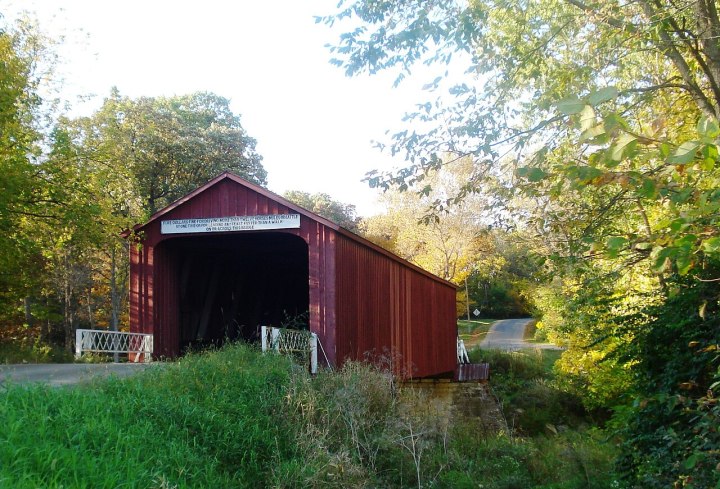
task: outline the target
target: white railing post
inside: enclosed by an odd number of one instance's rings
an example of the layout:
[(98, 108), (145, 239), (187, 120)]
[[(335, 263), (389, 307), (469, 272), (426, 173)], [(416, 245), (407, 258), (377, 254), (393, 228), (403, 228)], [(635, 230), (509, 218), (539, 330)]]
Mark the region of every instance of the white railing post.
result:
[(82, 330), (78, 329), (77, 331), (76, 329), (75, 340), (75, 356), (76, 360), (81, 358), (82, 350)]
[(319, 342), (317, 334), (307, 331), (302, 331), (265, 326), (261, 326), (261, 347), (263, 352), (273, 350), (283, 353), (301, 352), (305, 354), (309, 354), (309, 368), (311, 373), (314, 374), (318, 372), (318, 364), (317, 357)]
[(468, 354), (463, 340), (458, 337), (457, 340), (457, 359), (459, 364), (470, 363)]
[(154, 350), (154, 336), (152, 335), (147, 335), (146, 338), (146, 347), (148, 352), (149, 352), (147, 356), (145, 357), (145, 361), (148, 363), (152, 361), (152, 354)]
[(316, 333), (311, 333), (310, 340), (310, 370), (311, 374), (317, 374), (317, 352), (318, 338)]

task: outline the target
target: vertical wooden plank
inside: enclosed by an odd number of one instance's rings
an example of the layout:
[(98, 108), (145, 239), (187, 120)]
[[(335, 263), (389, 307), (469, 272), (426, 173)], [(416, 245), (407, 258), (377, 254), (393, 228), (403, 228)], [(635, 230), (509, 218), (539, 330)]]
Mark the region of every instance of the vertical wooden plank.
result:
[(248, 191), (246, 197), (247, 204), (246, 207), (246, 215), (258, 215), (258, 197), (257, 193)]
[(230, 182), (226, 181), (222, 181), (219, 185), (219, 211), (218, 216), (226, 217), (231, 215), (230, 206), (230, 199), (229, 195), (231, 191), (230, 185), (231, 186)]
[(130, 329), (131, 332), (140, 332), (140, 312), (141, 308), (140, 301), (140, 287), (142, 271), (142, 266), (140, 262), (140, 256), (137, 247), (134, 243), (129, 242), (130, 272), (129, 301)]
[(268, 204), (269, 206), (268, 198), (264, 196), (258, 196), (257, 201), (257, 215), (264, 215), (268, 214)]
[(336, 307), (337, 303), (336, 290), (336, 235), (335, 231), (324, 227), (326, 233), (325, 240), (325, 258), (324, 267), (325, 271), (323, 289), (323, 294), (325, 298), (325, 311), (324, 324), (326, 347), (326, 352), (331, 363), (336, 364), (336, 346), (337, 338)]

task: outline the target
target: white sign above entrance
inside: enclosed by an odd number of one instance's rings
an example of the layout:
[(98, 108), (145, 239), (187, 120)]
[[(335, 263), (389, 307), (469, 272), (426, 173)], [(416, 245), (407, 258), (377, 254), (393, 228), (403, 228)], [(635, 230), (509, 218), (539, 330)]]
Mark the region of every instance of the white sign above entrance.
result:
[(274, 214), (272, 215), (237, 216), (224, 217), (191, 219), (170, 220), (161, 221), (161, 234), (196, 233), (244, 231), (280, 229), (291, 229), (300, 227), (300, 214)]

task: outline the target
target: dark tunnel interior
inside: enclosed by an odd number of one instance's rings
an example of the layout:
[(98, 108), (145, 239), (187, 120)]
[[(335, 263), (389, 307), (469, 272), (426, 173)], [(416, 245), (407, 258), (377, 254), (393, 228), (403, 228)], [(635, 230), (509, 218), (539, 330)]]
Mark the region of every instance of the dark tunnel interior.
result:
[(168, 241), (166, 245), (176, 264), (181, 351), (213, 345), (219, 345), (228, 340), (254, 341), (259, 338), (260, 325), (288, 327), (296, 329), (307, 328), (307, 316), (309, 307), (308, 246), (302, 238), (288, 233), (270, 232), (215, 236), (186, 237)]

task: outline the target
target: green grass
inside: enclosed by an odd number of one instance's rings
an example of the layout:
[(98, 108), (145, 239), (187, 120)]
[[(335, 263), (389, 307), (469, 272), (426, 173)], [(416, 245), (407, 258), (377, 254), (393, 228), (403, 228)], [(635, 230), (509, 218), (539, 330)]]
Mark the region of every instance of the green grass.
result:
[(290, 371), (287, 362), (276, 356), (262, 356), (247, 348), (232, 348), (219, 355), (200, 355), (189, 357), (178, 363), (154, 368), (131, 379), (102, 381), (88, 387), (58, 389), (12, 386), (0, 395), (0, 487), (27, 488), (57, 488), (238, 487), (263, 486), (270, 478), (274, 459), (292, 457), (292, 444), (284, 421), (282, 393), (289, 382)]
[(489, 362), (491, 371), (490, 385), (500, 400), (507, 421), (517, 433), (528, 436), (546, 435), (561, 429), (579, 429), (593, 424), (592, 413), (588, 413), (584, 408), (580, 398), (560, 387), (555, 381), (554, 364), (562, 356), (562, 351), (530, 349), (514, 352), (475, 349), (469, 352), (471, 362)]
[(523, 339), (526, 341), (531, 342), (535, 342), (535, 334), (537, 330), (537, 320), (534, 319), (527, 323), (524, 330)]
[(544, 371), (546, 372), (546, 377), (552, 378), (554, 375), (554, 368), (555, 364), (561, 357), (563, 352), (560, 350), (540, 350), (540, 357), (543, 364)]
[(495, 319), (477, 319), (473, 320), (457, 320), (459, 337), (465, 342), (465, 345), (468, 350), (481, 342), (486, 336)]
[[(534, 488), (609, 488), (613, 451), (594, 432), (564, 432), (551, 437), (511, 438), (502, 434), (485, 439), (475, 425), (455, 419), (447, 426), (412, 390), (402, 389), (386, 371), (352, 361), (340, 370), (322, 372), (313, 378), (283, 357), (262, 354), (247, 345), (233, 345), (216, 352), (189, 355), (177, 363), (161, 364), (131, 378), (99, 381), (84, 387), (61, 388), (9, 386), (0, 392), (0, 487), (25, 488), (105, 488), (386, 487), (476, 488), (479, 480), (485, 489)], [(508, 361), (504, 368), (526, 379), (545, 369), (533, 361)], [(417, 409), (405, 409), (408, 398), (416, 400)]]

